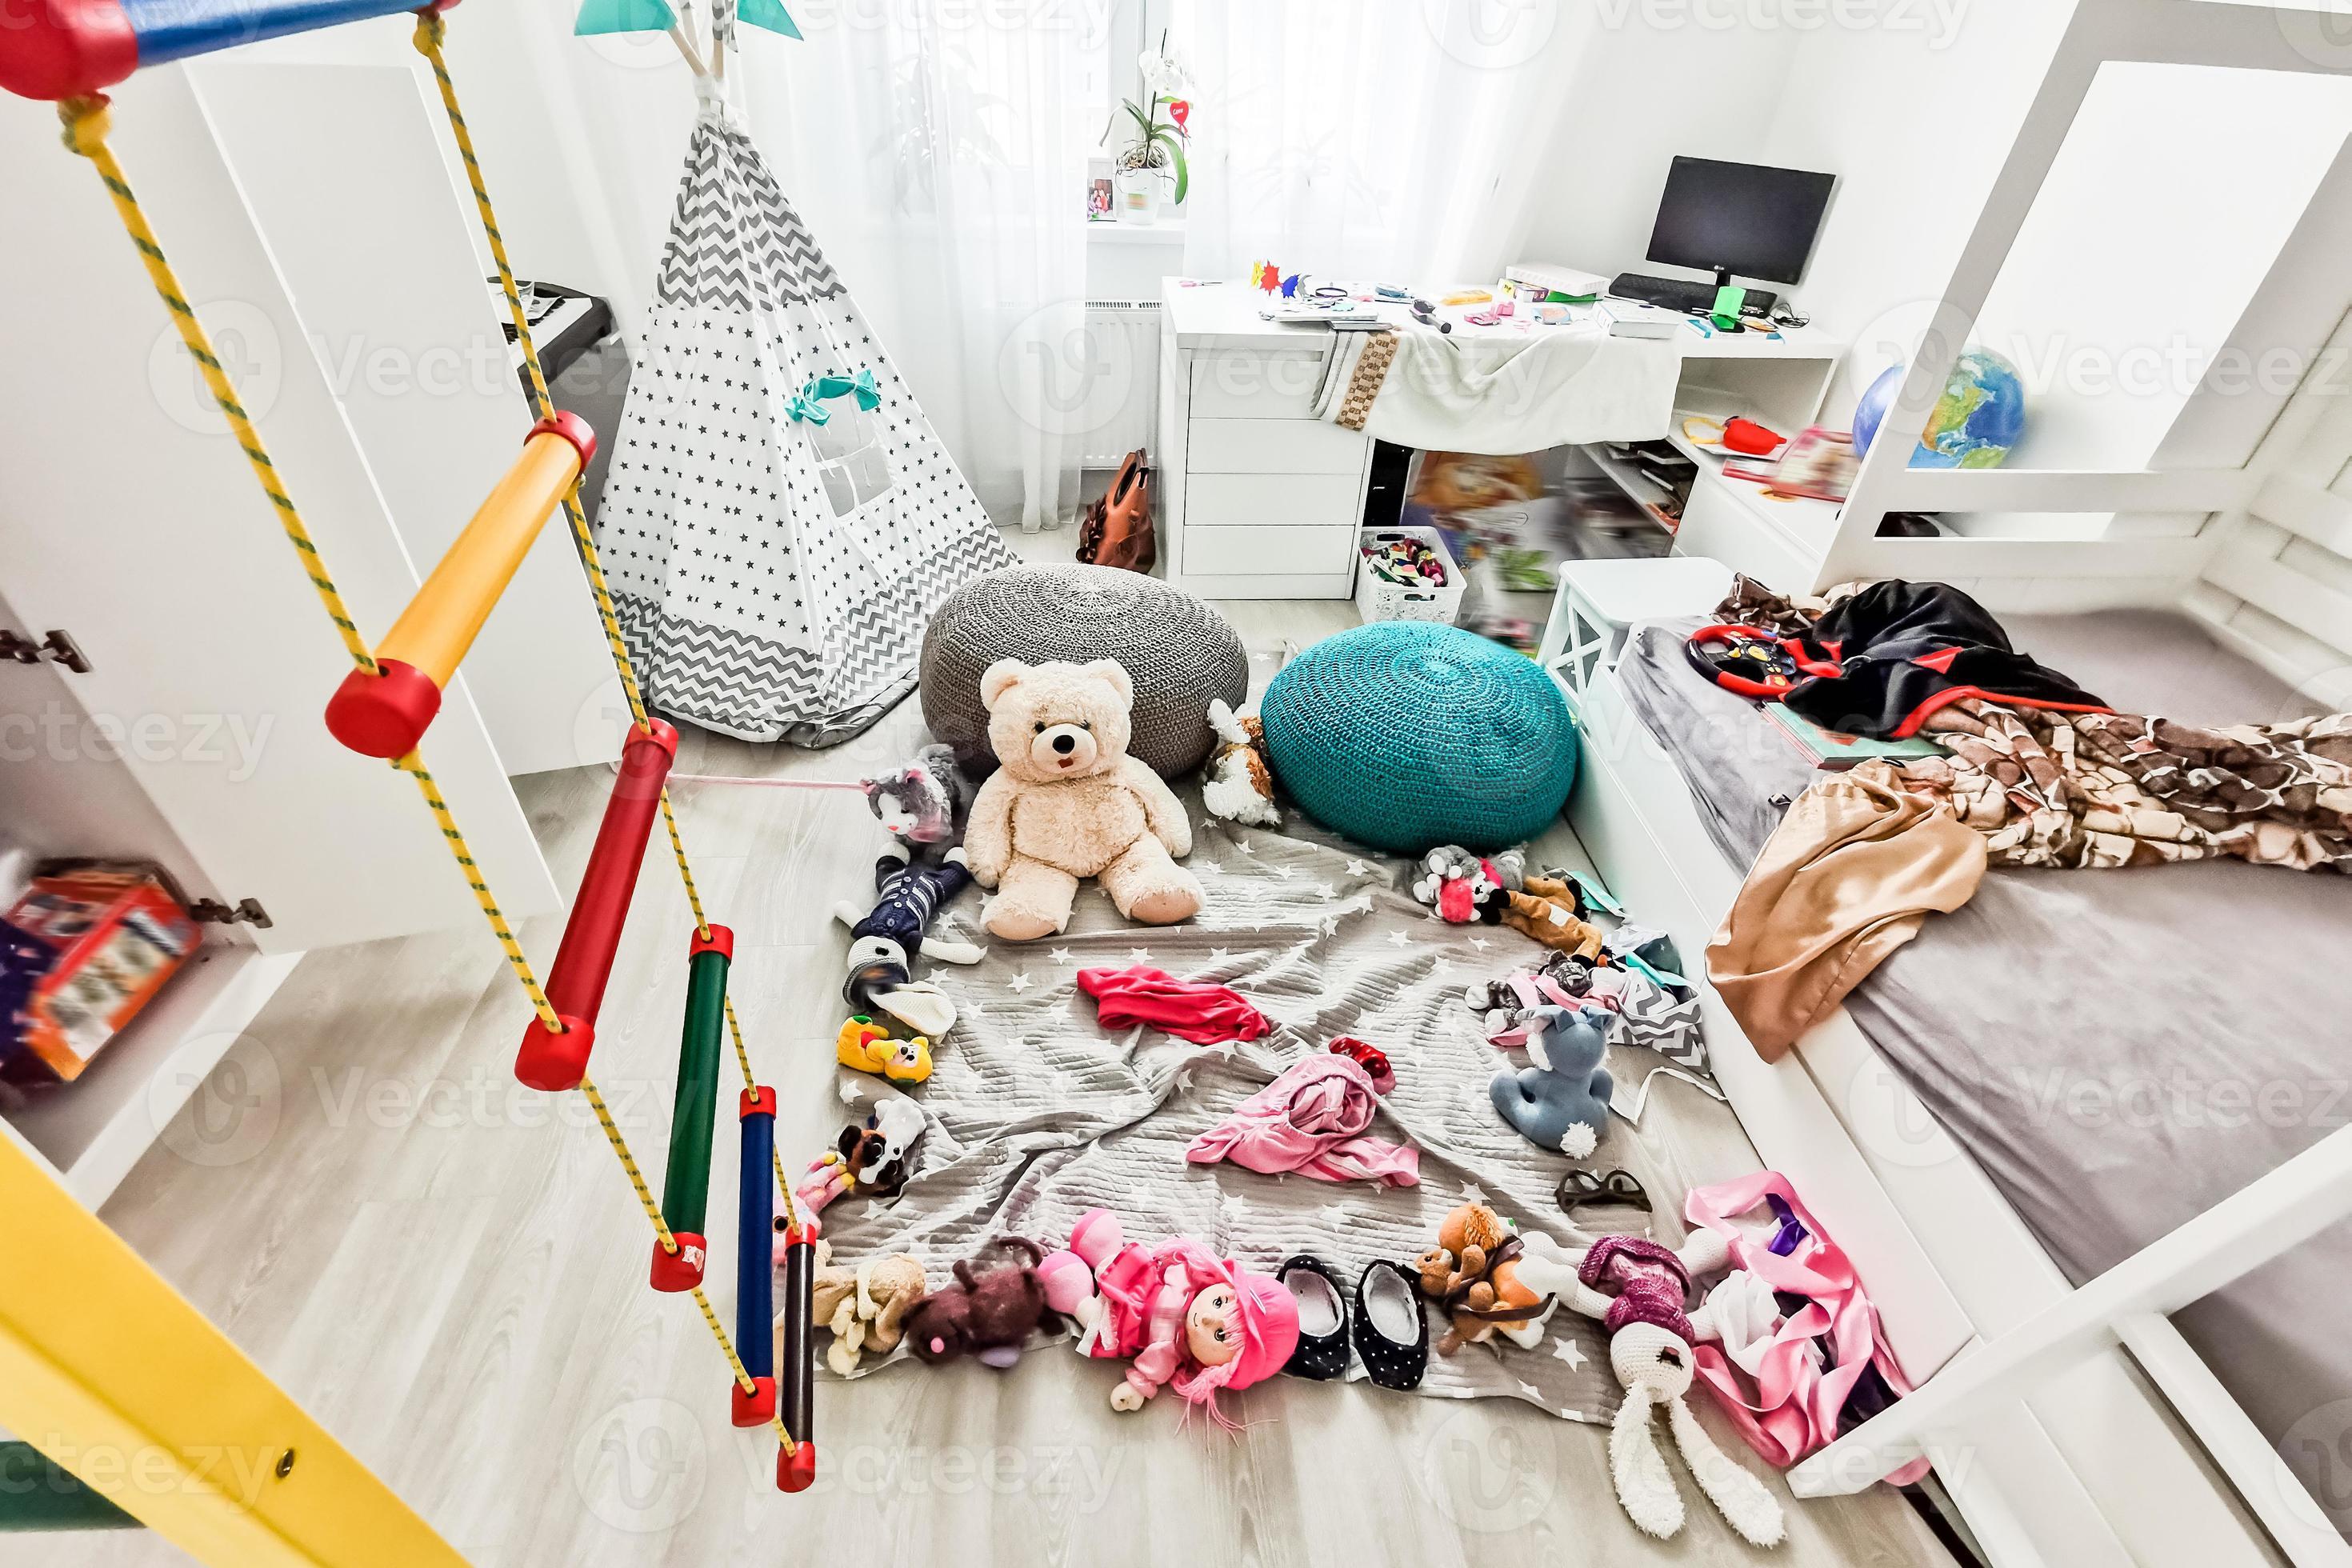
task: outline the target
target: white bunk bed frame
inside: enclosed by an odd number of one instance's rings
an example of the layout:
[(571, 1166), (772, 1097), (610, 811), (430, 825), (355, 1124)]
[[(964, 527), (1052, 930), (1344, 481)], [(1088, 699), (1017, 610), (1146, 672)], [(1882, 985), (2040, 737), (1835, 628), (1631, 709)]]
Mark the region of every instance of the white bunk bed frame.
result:
[[(2200, 441), (2224, 395), (2206, 387), (2189, 401), (2147, 469), (1913, 469), (1907, 459), (1971, 333), (2101, 67), (2110, 62), (2338, 75), (2352, 74), (2352, 34), (2338, 39), (2324, 30), (2346, 23), (2314, 8), (2332, 0), (2280, 0), (2266, 5), (2216, 0), (2080, 0), (1894, 400), (1828, 537), (1819, 541), (1811, 588), (1874, 576), (1984, 582), (1979, 597), (1998, 608), (2011, 584), (2108, 583), (2087, 605), (2178, 598), (2210, 564), (2269, 482), (2347, 387), (2343, 366), (2352, 353), (2352, 317), (2343, 320), (2315, 355), (2312, 368), (2241, 465), (2213, 467)], [(2341, 150), (2230, 337), (2231, 347), (2252, 351), (2309, 340), (2314, 300), (2331, 300), (2334, 321), (2344, 310), (2343, 258), (2352, 251), (2352, 143)], [(1890, 511), (2117, 513), (2099, 538), (1878, 538), (1877, 528)]]
[[(1789, 1176), (1867, 1279), (1890, 1342), (1917, 1391), (1789, 1472), (1800, 1497), (1856, 1492), (1925, 1455), (1984, 1557), (1998, 1568), (2185, 1568), (2282, 1560), (2299, 1568), (2352, 1568), (2352, 1549), (2168, 1319), (2352, 1212), (2352, 1129), (2342, 1130), (2084, 1286), (2073, 1288), (2007, 1202), (1841, 1009), (1776, 1064), (1757, 1057), (1711, 987), (1700, 996), (1718, 1079), (1765, 1163)], [(2205, 0), (2081, 0), (1922, 344), (1810, 584), (1882, 575), (2033, 583), (2084, 579), (2083, 604), (2132, 600), (2159, 583), (2182, 595), (2242, 526), (2258, 494), (2332, 407), (2340, 418), (2350, 317), (2242, 467), (2126, 472), (1910, 470), (1905, 463), (2101, 65), (2111, 60), (2336, 74), (2352, 68), (2352, 47), (2324, 47), (2318, 12)], [(1569, 816), (1606, 882), (1696, 960), (1730, 907), (1741, 879), (1717, 852), (1672, 760), (1632, 712), (1613, 675), (1601, 671), (1578, 700), (1587, 763)], [(2148, 538), (2126, 522), (2101, 540), (1877, 539), (1882, 516), (1907, 510), (2195, 514), (2188, 532)], [(2325, 243), (2352, 207), (2352, 157), (2340, 155), (2235, 336), (2257, 341), (2284, 300), (2314, 297), (2296, 269), (2341, 247)], [(2239, 650), (2278, 668), (2269, 648), (2234, 637)]]

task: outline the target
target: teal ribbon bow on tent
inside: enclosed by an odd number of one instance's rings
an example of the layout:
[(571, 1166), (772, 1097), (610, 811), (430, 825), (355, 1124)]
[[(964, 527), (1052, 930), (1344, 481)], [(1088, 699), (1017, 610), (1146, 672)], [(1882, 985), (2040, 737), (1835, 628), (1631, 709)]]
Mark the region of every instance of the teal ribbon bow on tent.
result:
[(789, 402), (787, 411), (793, 421), (823, 425), (829, 421), (830, 412), (823, 406), (824, 401), (853, 395), (860, 409), (869, 413), (879, 407), (881, 397), (870, 367), (860, 371), (856, 376), (832, 375), (811, 377)]

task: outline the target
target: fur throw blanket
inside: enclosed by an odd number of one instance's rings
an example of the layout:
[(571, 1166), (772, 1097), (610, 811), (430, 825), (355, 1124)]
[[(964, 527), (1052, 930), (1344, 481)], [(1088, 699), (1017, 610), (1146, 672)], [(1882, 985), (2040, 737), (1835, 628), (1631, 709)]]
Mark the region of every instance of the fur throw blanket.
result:
[(2352, 874), (2352, 714), (2334, 714), (2282, 723), (2206, 729), (2154, 717), (2010, 710), (1968, 700), (1937, 710), (1928, 726), (1952, 755), (1902, 764), (1903, 787), (1948, 804), (1964, 823), (1986, 836), (1992, 863), (2076, 868), (2107, 868), (2231, 856), (2257, 864)]

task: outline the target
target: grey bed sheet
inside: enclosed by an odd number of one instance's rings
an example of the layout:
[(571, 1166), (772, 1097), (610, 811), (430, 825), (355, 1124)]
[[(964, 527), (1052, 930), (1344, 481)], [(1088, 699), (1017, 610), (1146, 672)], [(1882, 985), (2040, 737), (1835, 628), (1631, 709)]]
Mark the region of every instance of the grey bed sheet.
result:
[[(1964, 910), (1936, 918), (1848, 999), (1850, 1016), (1958, 1142), (1971, 1153), (2070, 1279), (2094, 1277), (2346, 1123), (2352, 1098), (2352, 881), (2224, 861), (2115, 870), (1994, 869)], [(2178, 1316), (2177, 1323), (2344, 1531), (2352, 1531), (2352, 1226), (2340, 1225)], [(1718, 847), (1737, 868), (1748, 868), (1813, 770), (1749, 703), (1703, 680), (1683, 657), (1684, 625), (1637, 627), (1617, 673), (1632, 709), (1671, 752)], [(2187, 617), (2153, 610), (2003, 618), (2016, 645), (2123, 709), (2210, 723), (2270, 721), (2310, 710), (2280, 680), (2213, 643)]]

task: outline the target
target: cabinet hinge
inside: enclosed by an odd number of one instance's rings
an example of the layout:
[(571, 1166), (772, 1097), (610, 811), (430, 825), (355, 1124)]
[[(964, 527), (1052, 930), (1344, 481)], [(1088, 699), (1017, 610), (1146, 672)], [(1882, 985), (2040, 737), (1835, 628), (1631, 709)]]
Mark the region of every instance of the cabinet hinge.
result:
[(189, 914), (199, 921), (222, 924), (243, 923), (260, 929), (271, 929), (273, 921), (257, 900), (249, 897), (241, 900), (233, 908), (216, 900), (201, 898), (189, 906)]
[(45, 658), (77, 673), (88, 673), (92, 666), (70, 634), (61, 629), (51, 629), (39, 643), (11, 628), (0, 628), (0, 658), (25, 664), (38, 663)]

